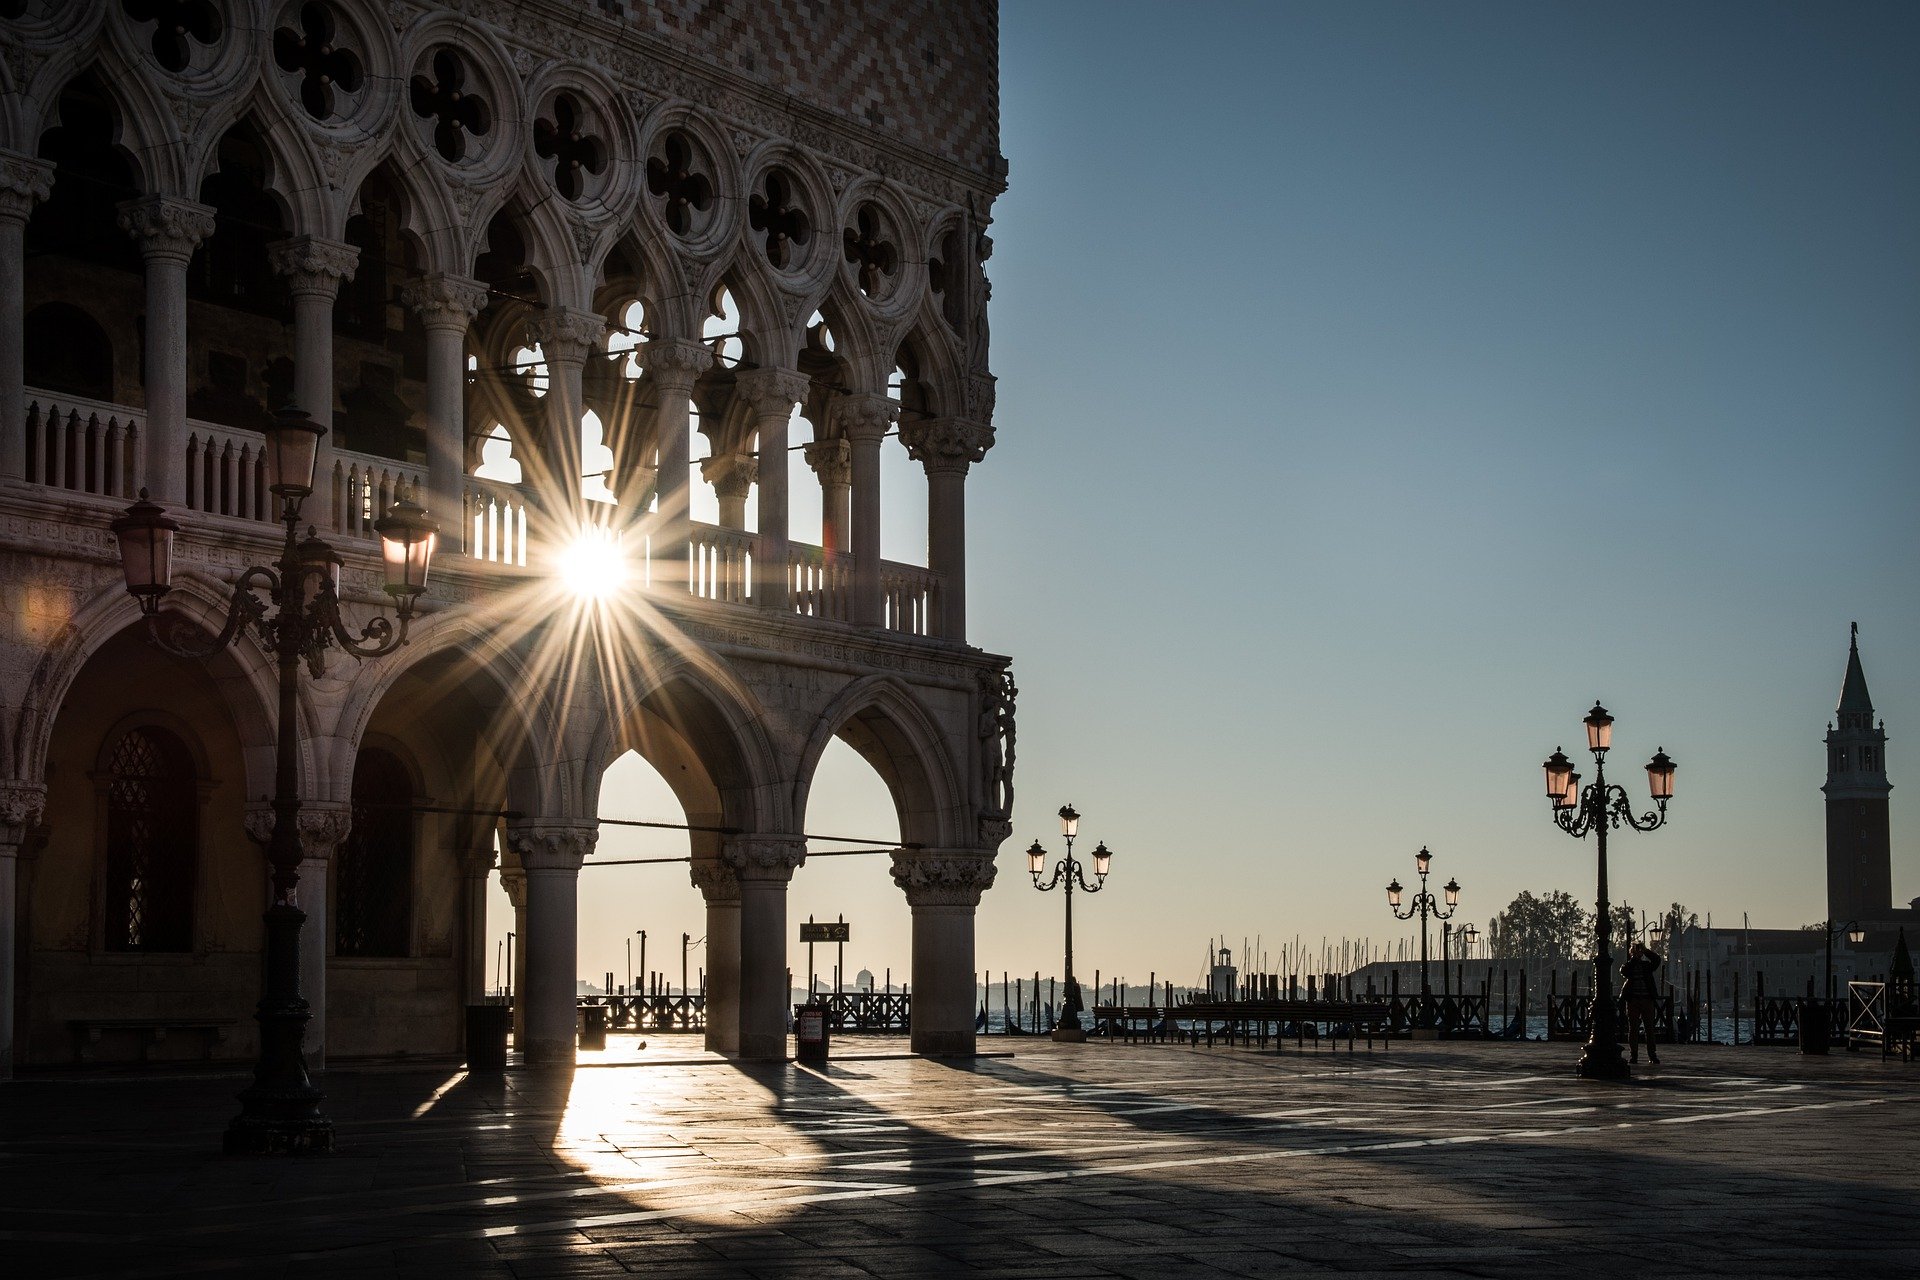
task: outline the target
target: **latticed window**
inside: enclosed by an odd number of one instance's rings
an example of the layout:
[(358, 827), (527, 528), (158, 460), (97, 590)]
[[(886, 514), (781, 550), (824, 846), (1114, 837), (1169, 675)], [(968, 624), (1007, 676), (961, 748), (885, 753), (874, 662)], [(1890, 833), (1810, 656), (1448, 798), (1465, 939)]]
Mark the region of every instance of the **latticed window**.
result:
[(353, 781), (351, 830), (338, 851), (335, 868), (335, 950), (339, 956), (403, 957), (409, 954), (413, 856), (412, 783), (406, 769), (391, 752), (367, 747), (358, 754)]
[(191, 756), (179, 738), (164, 729), (147, 725), (127, 732), (113, 748), (109, 761), (104, 942), (109, 951), (183, 952), (191, 948), (193, 895), (197, 852), (198, 790)]

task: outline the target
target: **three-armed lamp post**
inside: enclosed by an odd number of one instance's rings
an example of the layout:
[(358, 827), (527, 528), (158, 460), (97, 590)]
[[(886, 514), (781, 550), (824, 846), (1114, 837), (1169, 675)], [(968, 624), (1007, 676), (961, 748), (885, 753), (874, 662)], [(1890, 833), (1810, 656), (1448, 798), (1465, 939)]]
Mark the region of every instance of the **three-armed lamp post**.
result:
[[(1433, 1007), (1429, 977), (1428, 918), (1445, 921), (1450, 919), (1457, 908), (1461, 886), (1451, 877), (1443, 889), (1446, 905), (1444, 911), (1426, 886), (1432, 856), (1425, 846), (1414, 856), (1421, 886), (1405, 910), (1401, 910), (1403, 889), (1396, 876), (1386, 888), (1389, 904), (1396, 918), (1403, 920), (1419, 917), (1421, 926), (1421, 1008), (1415, 1024), (1423, 1029), (1433, 1025)], [(1443, 966), (1447, 959), (1443, 953)]]
[(417, 599), (424, 590), (438, 529), (422, 509), (404, 497), (374, 524), (382, 543), (386, 590), (395, 602), (398, 624), (376, 616), (355, 637), (345, 627), (338, 590), (342, 559), (310, 529), (304, 541), (297, 534), (301, 504), (312, 493), (321, 428), (303, 410), (283, 408), (265, 432), (268, 477), (285, 531), (281, 555), (273, 567), (249, 566), (233, 584), (224, 627), (211, 643), (197, 642), (196, 628), (181, 618), (162, 630), (160, 604), (171, 587), (173, 537), (182, 528), (145, 494), (110, 526), (118, 542), (128, 591), (138, 600), (153, 642), (168, 653), (190, 660), (211, 657), (250, 629), (279, 665), (273, 824), (266, 852), (272, 875), (272, 905), (265, 911), (266, 947), (263, 992), (257, 1008), (260, 1037), (254, 1082), (239, 1095), (243, 1108), (230, 1124), (223, 1144), (230, 1154), (330, 1151), (333, 1123), (320, 1112), (321, 1093), (308, 1076), (301, 1047), (310, 1009), (299, 989), (300, 932), (306, 917), (296, 904), (299, 877), (298, 680), (302, 663), (318, 676), (333, 645), (359, 658), (387, 654), (405, 642)]
[(1111, 853), (1101, 841), (1092, 854), (1094, 881), (1089, 884), (1084, 873), (1084, 865), (1073, 855), (1073, 842), (1076, 837), (1080, 816), (1069, 803), (1058, 812), (1067, 848), (1066, 856), (1054, 865), (1051, 877), (1044, 885), (1041, 880), (1048, 855), (1037, 838), (1027, 851), (1029, 870), (1035, 887), (1044, 892), (1059, 886), (1064, 887), (1065, 909), (1065, 956), (1064, 973), (1065, 991), (1058, 1021), (1051, 1037), (1057, 1041), (1082, 1041), (1086, 1037), (1080, 1021), (1082, 1005), (1078, 984), (1073, 973), (1073, 949), (1071, 900), (1076, 882), (1084, 893), (1099, 892), (1110, 869)]
[(1595, 758), (1596, 780), (1584, 788), (1568, 757), (1558, 748), (1544, 764), (1547, 791), (1557, 825), (1576, 839), (1594, 833), (1597, 845), (1596, 952), (1588, 1037), (1576, 1074), (1588, 1079), (1625, 1079), (1632, 1074), (1618, 1044), (1610, 949), (1611, 920), (1607, 874), (1607, 837), (1609, 829), (1624, 824), (1637, 831), (1652, 831), (1665, 823), (1667, 804), (1673, 794), (1675, 763), (1659, 748), (1646, 767), (1650, 793), (1658, 811), (1636, 817), (1623, 787), (1605, 781), (1603, 761), (1611, 745), (1612, 716), (1597, 702), (1584, 719), (1588, 745)]

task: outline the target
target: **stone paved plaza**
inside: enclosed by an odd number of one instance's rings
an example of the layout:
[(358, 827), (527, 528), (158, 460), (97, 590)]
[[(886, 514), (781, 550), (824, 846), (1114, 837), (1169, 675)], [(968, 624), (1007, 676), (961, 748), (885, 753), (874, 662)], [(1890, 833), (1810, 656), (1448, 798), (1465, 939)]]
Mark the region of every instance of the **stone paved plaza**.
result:
[(231, 1160), (216, 1154), (236, 1077), (25, 1079), (0, 1092), (0, 1275), (849, 1276), (976, 1273), (1059, 1276), (1259, 1275), (1305, 1270), (1412, 1275), (1916, 1275), (1920, 1267), (1920, 1068), (1843, 1054), (1811, 1060), (1783, 1050), (1673, 1047), (1663, 1067), (1624, 1087), (1572, 1080), (1573, 1045), (1395, 1044), (1390, 1052), (1255, 1053), (1244, 1049), (1011, 1042), (1018, 1052), (957, 1063), (903, 1057), (897, 1041), (843, 1041), (831, 1067), (734, 1066), (665, 1041), (638, 1055), (616, 1038), (614, 1050), (564, 1080), (523, 1073), (472, 1081), (453, 1069), (335, 1070), (325, 1080), (339, 1135), (336, 1156), (296, 1161)]

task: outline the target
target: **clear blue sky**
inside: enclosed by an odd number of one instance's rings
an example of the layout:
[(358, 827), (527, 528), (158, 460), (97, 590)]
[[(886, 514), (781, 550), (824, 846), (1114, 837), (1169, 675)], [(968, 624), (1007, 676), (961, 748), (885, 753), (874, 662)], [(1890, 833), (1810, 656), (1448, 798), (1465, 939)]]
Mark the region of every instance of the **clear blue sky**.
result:
[[(1920, 12), (1896, 5), (1083, 4), (1051, 0), (1002, 8), (1003, 144), (1012, 172), (992, 233), (998, 445), (970, 481), (972, 639), (1014, 657), (1021, 688), (1017, 830), (979, 915), (982, 968), (1057, 971), (1060, 899), (1028, 888), (1018, 854), (1036, 835), (1059, 852), (1054, 810), (1069, 799), (1117, 853), (1109, 888), (1078, 915), (1079, 970), (1193, 977), (1207, 936), (1396, 936), (1380, 889), (1423, 843), (1466, 888), (1462, 917), (1483, 922), (1520, 889), (1593, 891), (1593, 851), (1551, 827), (1536, 767), (1598, 696), (1616, 712), (1620, 779), (1644, 797), (1642, 760), (1662, 745), (1681, 763), (1672, 826), (1614, 844), (1615, 892), (1648, 908), (1678, 899), (1726, 924), (1792, 926), (1824, 915), (1821, 737), (1838, 693), (1852, 618), (1892, 744), (1895, 897), (1920, 893), (1920, 76)], [(794, 906), (860, 922), (850, 965), (906, 967), (907, 911), (876, 860), (840, 859), (801, 870)], [(878, 781), (849, 759), (809, 829), (893, 828)], [(696, 902), (677, 868), (649, 910), (661, 930)]]

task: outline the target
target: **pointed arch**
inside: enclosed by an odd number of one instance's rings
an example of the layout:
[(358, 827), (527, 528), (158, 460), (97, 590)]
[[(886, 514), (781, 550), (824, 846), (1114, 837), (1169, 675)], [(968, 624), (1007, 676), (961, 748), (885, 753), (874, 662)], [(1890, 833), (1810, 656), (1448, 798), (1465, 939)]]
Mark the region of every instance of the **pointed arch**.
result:
[(843, 737), (882, 776), (894, 798), (903, 842), (930, 847), (958, 846), (969, 843), (968, 816), (964, 786), (940, 731), (906, 683), (891, 675), (873, 675), (854, 680), (817, 719), (801, 757), (790, 804), (797, 819), (804, 819), (815, 771), (830, 739)]

